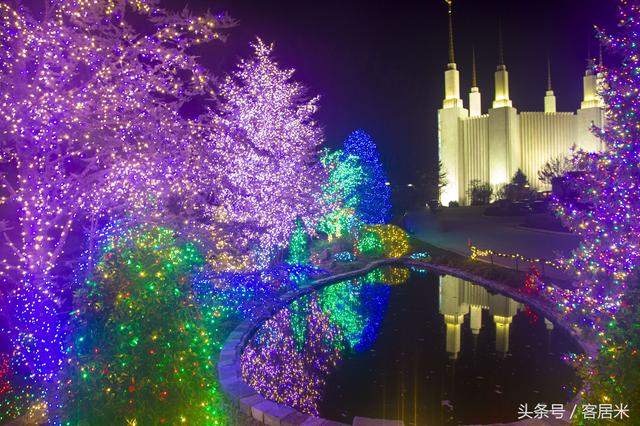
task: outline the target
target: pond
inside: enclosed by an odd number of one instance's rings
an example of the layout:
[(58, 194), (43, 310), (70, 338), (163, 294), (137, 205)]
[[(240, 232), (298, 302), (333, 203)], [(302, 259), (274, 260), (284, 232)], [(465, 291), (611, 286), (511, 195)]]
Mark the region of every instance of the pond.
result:
[(571, 400), (581, 384), (573, 369), (563, 361), (563, 354), (580, 351), (579, 346), (567, 334), (530, 307), (458, 278), (400, 267), (390, 267), (376, 270), (360, 278), (331, 285), (296, 300), (261, 325), (242, 353), (242, 373), (245, 381), (266, 398), (291, 406), (303, 412), (350, 424), (355, 416), (404, 420), (405, 425), (439, 425), (501, 422), (516, 421), (520, 404), (563, 404)]

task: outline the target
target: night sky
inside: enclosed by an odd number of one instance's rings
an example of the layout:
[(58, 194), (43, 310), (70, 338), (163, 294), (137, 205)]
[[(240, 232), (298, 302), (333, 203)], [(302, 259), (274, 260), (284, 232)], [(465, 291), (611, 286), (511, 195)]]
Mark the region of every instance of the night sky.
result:
[[(276, 44), (275, 54), (281, 64), (297, 69), (296, 78), (310, 88), (310, 94), (322, 95), (319, 119), (325, 129), (328, 146), (338, 146), (354, 128), (363, 128), (373, 135), (393, 183), (409, 183), (421, 169), (432, 167), (437, 158), (437, 110), (442, 103), (444, 71), (447, 61), (447, 14), (444, 0), (380, 2), (360, 0), (296, 1), (232, 0), (167, 0), (166, 4), (182, 8), (186, 3), (193, 11), (225, 11), (238, 20), (238, 26), (229, 31), (229, 38), (226, 44), (210, 44), (199, 52), (203, 62), (219, 75), (230, 71), (239, 58), (250, 54), (248, 43), (257, 35)], [(610, 0), (454, 0), (454, 17), (456, 61), (461, 72), (461, 89), (466, 108), (471, 77), (471, 53), (473, 44), (476, 48), (480, 89), (483, 95), (483, 111), (488, 108), (493, 96), (493, 75), (497, 61), (498, 21), (503, 23), (505, 61), (510, 72), (511, 98), (519, 111), (541, 111), (546, 87), (547, 55), (551, 58), (554, 89), (557, 97), (559, 111), (576, 111), (582, 96), (582, 76), (586, 67), (587, 49), (591, 44), (592, 56), (598, 56), (593, 24), (615, 26), (616, 1)]]

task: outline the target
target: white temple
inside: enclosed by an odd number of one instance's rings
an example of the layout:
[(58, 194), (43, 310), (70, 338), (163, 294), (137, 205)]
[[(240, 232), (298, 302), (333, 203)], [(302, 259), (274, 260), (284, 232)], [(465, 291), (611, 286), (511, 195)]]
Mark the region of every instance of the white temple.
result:
[(474, 57), (472, 82), (467, 109), (460, 95), (460, 74), (455, 61), (453, 38), (452, 11), (451, 0), (446, 0), (449, 6), (449, 63), (445, 72), (445, 95), (442, 107), (438, 112), (439, 157), (447, 176), (448, 183), (441, 191), (441, 204), (446, 205), (455, 200), (462, 205), (468, 204), (468, 190), (470, 181), (477, 180), (496, 186), (508, 183), (518, 168), (523, 170), (534, 188), (542, 189), (543, 184), (538, 181), (537, 173), (547, 161), (559, 155), (568, 154), (573, 145), (591, 152), (601, 150), (601, 141), (590, 132), (591, 125), (604, 126), (603, 102), (598, 95), (599, 76), (592, 73), (592, 67), (588, 67), (583, 78), (584, 98), (577, 112), (557, 112), (555, 96), (551, 84), (550, 69), (548, 79), (548, 86), (544, 99), (544, 112), (518, 112), (509, 96), (509, 75), (503, 57), (501, 40), (499, 61), (495, 75), (495, 91), (492, 106), (486, 114), (481, 111), (481, 93), (477, 83)]

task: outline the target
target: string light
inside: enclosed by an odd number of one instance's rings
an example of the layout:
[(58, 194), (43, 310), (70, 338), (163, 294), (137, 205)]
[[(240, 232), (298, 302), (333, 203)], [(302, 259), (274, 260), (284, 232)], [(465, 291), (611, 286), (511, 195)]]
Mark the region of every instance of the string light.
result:
[(410, 269), (405, 267), (397, 267), (389, 266), (384, 269), (383, 282), (390, 285), (398, 285), (403, 284), (409, 279), (410, 275)]
[(338, 283), (296, 300), (263, 324), (245, 348), (241, 356), (241, 369), (244, 380), (266, 398), (295, 408), (305, 413), (316, 416), (328, 375), (336, 369), (346, 349), (360, 351), (366, 350), (374, 342), (386, 311), (390, 290), (388, 286), (368, 283), (364, 279)]
[[(271, 319), (264, 323), (245, 348), (241, 356), (241, 370), (243, 378), (251, 387), (270, 400), (295, 408), (305, 413), (317, 416), (320, 399), (328, 374), (335, 369), (341, 358), (342, 338), (338, 329), (330, 322), (328, 317), (320, 310), (316, 297), (306, 297), (301, 303), (308, 307), (308, 314), (305, 318), (304, 341), (295, 338), (291, 320), (291, 310), (287, 308), (280, 311)], [(299, 325), (296, 330), (300, 333)]]
[(388, 178), (381, 162), (377, 148), (371, 136), (362, 129), (358, 129), (350, 134), (344, 142), (344, 155), (357, 157), (365, 178), (358, 183), (357, 191), (359, 195), (355, 209), (361, 221), (367, 224), (383, 224), (388, 222), (391, 210), (390, 199), (390, 188), (386, 184)]
[(578, 325), (597, 340), (600, 346), (597, 360), (590, 355), (569, 357), (579, 369), (586, 383), (583, 399), (595, 402), (610, 403), (614, 401), (629, 402), (631, 411), (638, 412), (637, 392), (640, 381), (640, 359), (638, 352), (640, 341), (638, 326), (640, 293), (638, 284), (637, 267), (640, 262), (640, 91), (640, 45), (637, 40), (640, 29), (640, 5), (634, 0), (619, 0), (619, 27), (617, 35), (599, 31), (600, 41), (612, 54), (621, 59), (620, 67), (594, 66), (600, 85), (600, 94), (606, 106), (606, 128), (593, 128), (594, 133), (604, 142), (605, 150), (599, 153), (576, 155), (576, 162), (580, 161), (580, 173), (572, 177), (571, 183), (578, 195), (577, 200), (556, 200), (557, 211), (564, 224), (580, 237), (580, 243), (566, 263), (567, 267), (575, 273), (577, 288), (564, 292), (547, 287), (543, 294), (558, 305), (567, 319)]
[(309, 243), (309, 238), (306, 229), (301, 221), (296, 221), (296, 227), (293, 232), (289, 244), (289, 253), (287, 261), (289, 264), (300, 265), (307, 264), (309, 261), (310, 252), (308, 247)]
[[(77, 222), (89, 216), (104, 215), (111, 216), (126, 210), (131, 215), (150, 215), (172, 195), (188, 197), (197, 192), (202, 179), (187, 166), (208, 138), (201, 138), (201, 130), (195, 122), (180, 116), (178, 106), (197, 96), (211, 96), (212, 88), (208, 74), (185, 49), (222, 36), (221, 32), (232, 23), (225, 16), (178, 14), (159, 9), (157, 1), (98, 2), (82, 1), (49, 3), (41, 18), (33, 18), (25, 7), (15, 10), (5, 3), (0, 5), (0, 85), (2, 89), (0, 121), (0, 160), (9, 172), (0, 176), (1, 201), (17, 209), (17, 229), (3, 234), (12, 255), (3, 260), (3, 276), (13, 284), (8, 303), (13, 326), (6, 330), (11, 339), (17, 362), (32, 373), (45, 394), (56, 388), (56, 378), (64, 357), (63, 307), (65, 289), (53, 278), (54, 272), (63, 273), (68, 238)], [(142, 38), (125, 20), (128, 12), (152, 23), (150, 33)], [(188, 150), (185, 142), (196, 140)]]
[(148, 231), (132, 230), (120, 237), (112, 238), (96, 268), (95, 280), (89, 280), (77, 294), (77, 308), (73, 313), (72, 342), (62, 387), (63, 403), (62, 424), (102, 424), (134, 421), (146, 424), (151, 423), (210, 425), (228, 424), (214, 376), (214, 344), (190, 291), (190, 274), (204, 265), (204, 258), (193, 244), (179, 242), (174, 231), (164, 228), (155, 228)]
[(253, 246), (253, 264), (264, 269), (270, 261), (273, 250), (287, 245), (298, 220), (302, 221), (307, 229), (314, 229), (317, 218), (325, 212), (321, 198), (321, 186), (326, 177), (315, 153), (323, 140), (322, 130), (314, 118), (319, 98), (315, 96), (305, 101), (306, 90), (302, 85), (291, 80), (293, 70), (280, 68), (272, 57), (273, 47), (258, 39), (252, 45), (254, 52), (252, 59), (241, 61), (236, 71), (225, 79), (220, 88), (220, 95), (222, 99), (221, 114), (224, 131), (222, 144), (230, 148), (223, 150), (220, 167), (224, 169), (223, 179), (228, 183), (216, 195), (220, 205), (211, 213), (214, 219), (222, 215), (225, 222), (235, 224), (229, 236), (234, 245)]
[(357, 253), (369, 256), (384, 256), (394, 258), (401, 257), (407, 254), (410, 249), (410, 243), (406, 231), (396, 225), (388, 224), (377, 224), (373, 225), (363, 225), (359, 230), (356, 245)]
[(478, 260), (483, 257), (494, 257), (503, 258), (520, 261), (524, 263), (529, 263), (542, 264), (558, 270), (566, 270), (567, 268), (562, 260), (553, 261), (536, 258), (529, 258), (517, 253), (507, 253), (496, 251), (489, 249), (481, 249), (474, 245), (469, 245), (470, 254), (469, 257), (470, 260)]
[(578, 235), (582, 241), (566, 264), (576, 275), (579, 285), (566, 304), (579, 306), (590, 318), (590, 326), (597, 328), (595, 318), (603, 319), (615, 315), (629, 278), (640, 260), (639, 242), (637, 237), (640, 233), (640, 187), (638, 183), (640, 150), (640, 121), (636, 113), (640, 110), (640, 96), (638, 89), (640, 82), (637, 44), (638, 6), (632, 2), (621, 0), (620, 5), (620, 35), (608, 35), (601, 31), (599, 36), (603, 44), (613, 53), (622, 56), (622, 67), (615, 69), (596, 66), (594, 71), (598, 74), (601, 88), (600, 93), (606, 105), (607, 127), (602, 129), (594, 128), (594, 133), (604, 142), (606, 149), (599, 153), (576, 156), (576, 161), (580, 160), (582, 173), (575, 176), (571, 183), (580, 195), (576, 201), (557, 201), (557, 211), (566, 226)]
[(350, 252), (348, 251), (344, 251), (333, 254), (334, 260), (342, 262), (352, 262), (356, 260), (355, 256)]
[(385, 184), (388, 180), (380, 160), (377, 148), (371, 137), (362, 130), (356, 130), (350, 134), (343, 144), (343, 149), (333, 151), (325, 150), (321, 158), (321, 162), (328, 173), (328, 178), (323, 188), (324, 197), (328, 206), (334, 206), (319, 223), (318, 230), (328, 235), (330, 240), (352, 234), (362, 223), (369, 224), (382, 224), (388, 221), (390, 213), (390, 188)]
[[(2, 260), (1, 275), (12, 283), (8, 306), (12, 324), (6, 331), (14, 348), (15, 382), (3, 387), (12, 397), (3, 399), (0, 421), (25, 413), (34, 418), (47, 416), (51, 424), (99, 423), (216, 425), (229, 423), (217, 389), (213, 361), (225, 330), (222, 321), (253, 314), (266, 303), (323, 272), (306, 264), (308, 238), (318, 229), (332, 236), (355, 232), (361, 222), (382, 223), (389, 218), (389, 190), (374, 142), (362, 131), (353, 132), (342, 149), (319, 162), (316, 152), (324, 137), (315, 117), (318, 97), (307, 98), (305, 88), (292, 80), (293, 70), (281, 69), (272, 56), (273, 46), (256, 39), (253, 57), (244, 61), (214, 92), (213, 78), (188, 51), (193, 46), (224, 38), (223, 31), (234, 23), (224, 15), (173, 13), (159, 7), (159, 0), (81, 1), (49, 3), (41, 19), (30, 16), (26, 9), (0, 4), (0, 136), (0, 160), (11, 172), (0, 175), (0, 202), (17, 207), (17, 230), (0, 223), (11, 256)], [(366, 346), (368, 330), (374, 330), (384, 297), (366, 285), (382, 280), (381, 271), (373, 271), (357, 283), (373, 304), (363, 309), (354, 306), (344, 318), (327, 308), (336, 304), (338, 296), (324, 298), (326, 312), (311, 300), (309, 314), (316, 319), (304, 325), (307, 310), (301, 307), (295, 334), (297, 347), (322, 332), (335, 333), (335, 347), (319, 350), (330, 362), (309, 378), (317, 386), (337, 358), (338, 340), (346, 335), (353, 348)], [(390, 226), (373, 232), (391, 257), (406, 252), (406, 236)], [(92, 222), (83, 263), (65, 253), (72, 231), (84, 237), (78, 223)], [(193, 118), (183, 111), (194, 99), (208, 99), (217, 94), (219, 110), (207, 109)], [(275, 254), (289, 245), (291, 265), (271, 267)], [(139, 34), (130, 22), (132, 16), (149, 24), (149, 33)], [(63, 282), (69, 263), (80, 270), (75, 283)], [(70, 318), (64, 312), (74, 291), (74, 309)], [(111, 224), (100, 232), (95, 229), (107, 220)]]
[(321, 158), (321, 162), (327, 173), (327, 180), (323, 186), (323, 195), (327, 205), (335, 206), (319, 222), (317, 229), (328, 235), (330, 241), (335, 238), (340, 238), (351, 234), (354, 229), (360, 224), (355, 209), (359, 202), (358, 188), (365, 179), (364, 172), (357, 157), (352, 155), (345, 156), (342, 150), (331, 151), (325, 150)]
[[(361, 283), (356, 280), (351, 282), (348, 281), (329, 286), (318, 293), (318, 303), (322, 311), (327, 314), (331, 323), (335, 325), (344, 337), (350, 349), (361, 352), (369, 348), (374, 342), (385, 314), (390, 292), (389, 286), (378, 284)], [(395, 273), (391, 272), (388, 276), (393, 277)]]

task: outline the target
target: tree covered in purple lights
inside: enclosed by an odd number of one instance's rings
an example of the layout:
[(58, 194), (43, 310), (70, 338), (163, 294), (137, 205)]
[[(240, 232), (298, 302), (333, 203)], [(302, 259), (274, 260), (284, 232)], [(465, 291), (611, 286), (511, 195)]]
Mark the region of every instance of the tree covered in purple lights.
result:
[(577, 271), (580, 288), (577, 298), (585, 315), (602, 314), (607, 317), (615, 313), (620, 304), (620, 299), (640, 260), (640, 121), (640, 48), (637, 35), (640, 25), (640, 15), (637, 3), (621, 0), (620, 29), (618, 36), (601, 33), (601, 40), (610, 51), (623, 59), (620, 68), (596, 68), (602, 84), (601, 94), (607, 107), (607, 126), (603, 129), (594, 129), (595, 134), (605, 142), (606, 148), (603, 152), (591, 155), (585, 160), (584, 156), (576, 157), (584, 171), (574, 182), (580, 193), (579, 200), (580, 204), (570, 203), (560, 206), (559, 212), (564, 221), (581, 239), (580, 247), (574, 252), (569, 264)]
[[(14, 213), (0, 223), (1, 240), (9, 254), (2, 259), (0, 275), (9, 285), (2, 288), (3, 313), (11, 322), (6, 330), (14, 350), (14, 360), (35, 379), (34, 399), (47, 402), (50, 413), (61, 407), (59, 373), (66, 354), (63, 341), (67, 328), (74, 286), (65, 276), (81, 262), (68, 248), (85, 249), (86, 263), (78, 283), (98, 282), (109, 277), (97, 277), (93, 259), (101, 258), (94, 245), (99, 224), (111, 223), (114, 234), (142, 225), (172, 229), (182, 238), (193, 240), (206, 252), (206, 265), (216, 273), (241, 275), (246, 281), (253, 278), (246, 270), (266, 267), (293, 239), (296, 264), (307, 255), (307, 234), (338, 203), (321, 193), (328, 176), (317, 156), (324, 134), (315, 119), (319, 97), (308, 97), (304, 86), (292, 80), (293, 70), (281, 68), (272, 57), (273, 46), (258, 40), (252, 44), (255, 53), (216, 87), (211, 74), (199, 65), (190, 47), (222, 38), (233, 22), (221, 15), (194, 16), (186, 11), (175, 13), (159, 8), (160, 0), (138, 0), (54, 2), (47, 0), (42, 14), (35, 18), (27, 8), (0, 3), (0, 205)], [(358, 205), (367, 222), (386, 221), (388, 214), (388, 190), (375, 146), (366, 134), (355, 132), (344, 147), (369, 175)], [(243, 288), (237, 292), (238, 306), (247, 306), (246, 300), (272, 290)], [(197, 114), (184, 114), (195, 103), (203, 107)], [(324, 317), (318, 328), (329, 328)], [(122, 273), (119, 262), (112, 272)]]
[(343, 337), (338, 329), (320, 309), (315, 295), (311, 295), (294, 304), (294, 309), (288, 308), (282, 309), (271, 319), (264, 323), (248, 344), (241, 356), (241, 370), (243, 378), (254, 389), (266, 398), (295, 408), (305, 413), (317, 416), (323, 388), (326, 384), (326, 380), (342, 357)]
[[(67, 259), (64, 252), (74, 229), (86, 217), (127, 215), (138, 220), (142, 217), (158, 220), (160, 210), (174, 194), (190, 200), (198, 187), (197, 169), (187, 168), (206, 148), (209, 132), (196, 122), (179, 115), (180, 108), (195, 97), (213, 95), (208, 74), (187, 51), (192, 46), (222, 37), (221, 31), (231, 23), (222, 16), (193, 16), (186, 12), (174, 13), (159, 9), (157, 0), (100, 2), (82, 1), (75, 2), (46, 2), (42, 15), (36, 18), (23, 6), (14, 9), (6, 3), (0, 4), (0, 134), (1, 200), (14, 210), (16, 220), (2, 222), (3, 243), (11, 250), (11, 256), (2, 260), (4, 277), (12, 284), (8, 298), (12, 323), (9, 329), (17, 356), (41, 383), (51, 384), (59, 368), (62, 356), (62, 311), (64, 284), (54, 276)], [(149, 31), (141, 35), (130, 22), (131, 16), (145, 20)]]
[[(621, 404), (630, 410), (631, 416), (638, 411), (640, 383), (640, 336), (638, 304), (640, 300), (638, 268), (640, 260), (640, 47), (638, 35), (640, 31), (640, 4), (634, 0), (619, 0), (619, 28), (616, 35), (600, 31), (600, 40), (615, 57), (621, 59), (620, 67), (599, 67), (595, 69), (602, 82), (600, 93), (606, 106), (607, 126), (603, 129), (594, 129), (595, 134), (605, 142), (605, 150), (599, 153), (576, 157), (583, 171), (576, 180), (575, 185), (580, 191), (579, 204), (571, 203), (560, 206), (559, 211), (564, 221), (581, 239), (579, 248), (575, 250), (569, 264), (577, 273), (578, 288), (563, 301), (566, 312), (576, 314), (581, 323), (592, 326), (600, 343), (599, 354), (596, 359), (580, 357), (578, 364), (586, 384), (584, 399), (596, 403)], [(593, 420), (592, 424), (601, 424), (600, 420)]]

